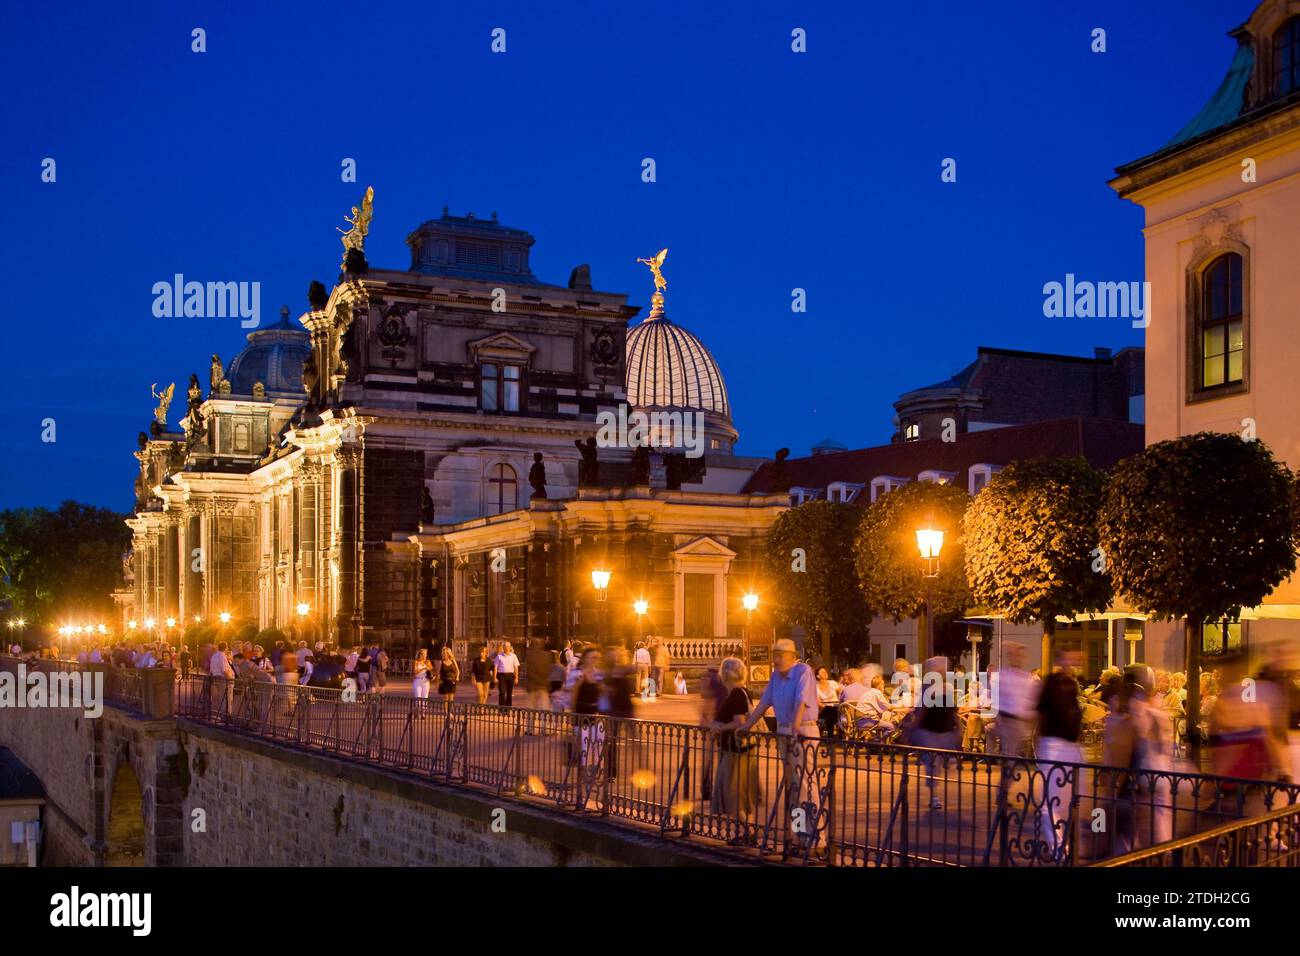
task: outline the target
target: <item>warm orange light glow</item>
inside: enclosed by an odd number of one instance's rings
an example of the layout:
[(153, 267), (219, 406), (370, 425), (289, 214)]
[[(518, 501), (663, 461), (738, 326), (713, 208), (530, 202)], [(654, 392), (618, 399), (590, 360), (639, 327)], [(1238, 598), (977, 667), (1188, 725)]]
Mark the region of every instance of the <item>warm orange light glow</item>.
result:
[(219, 619), (222, 624), (228, 624), (231, 619), (231, 615), (229, 611), (224, 611), (219, 614)]
[(148, 630), (152, 630), (156, 624), (155, 619), (151, 618), (147, 618), (144, 622), (144, 627)]
[(655, 784), (655, 776), (650, 770), (638, 770), (631, 776), (631, 781), (634, 786), (639, 789), (649, 789)]
[(928, 560), (938, 559), (943, 545), (945, 532), (939, 529), (928, 528), (915, 530), (919, 550), (922, 558)]
[(603, 591), (608, 587), (611, 577), (612, 572), (608, 570), (596, 569), (591, 570), (591, 579), (594, 587), (599, 591)]
[(296, 605), (296, 612), (301, 617), (307, 616), (310, 612), (310, 605), (305, 602), (301, 602)]
[(757, 594), (751, 592), (744, 595), (742, 599), (743, 606), (747, 612), (752, 612), (757, 609), (759, 601)]
[(633, 606), (635, 613), (639, 616), (645, 615), (648, 610), (648, 602), (644, 599), (639, 599), (634, 602)]
[(166, 628), (173, 628), (176, 626), (177, 622), (176, 618), (172, 617), (168, 617), (165, 621)]

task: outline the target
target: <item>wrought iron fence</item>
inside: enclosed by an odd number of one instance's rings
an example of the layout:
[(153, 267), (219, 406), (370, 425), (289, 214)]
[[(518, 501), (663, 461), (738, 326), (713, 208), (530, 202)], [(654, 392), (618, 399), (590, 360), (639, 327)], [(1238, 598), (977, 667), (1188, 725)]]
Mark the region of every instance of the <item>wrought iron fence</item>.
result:
[(143, 678), (141, 671), (105, 664), (81, 664), (77, 662), (59, 659), (34, 657), (21, 658), (10, 655), (0, 655), (0, 669), (15, 674), (19, 664), (25, 664), (28, 672), (63, 673), (102, 672), (104, 676), (104, 690), (105, 702), (137, 711), (144, 710)]
[(1087, 863), (1210, 832), (1226, 823), (1296, 805), (1300, 787), (1161, 770), (1135, 770), (840, 740), (799, 740), (763, 733), (717, 737), (695, 726), (370, 694), (190, 675), (177, 686), (177, 715), (447, 783), (465, 785), (616, 819), (686, 838), (723, 842), (764, 858), (845, 866), (937, 865), (1066, 866)]
[(1300, 806), (1287, 805), (1261, 815), (1224, 824), (1207, 831), (1102, 861), (1096, 865), (1106, 867), (1167, 867), (1174, 868), (1265, 867), (1288, 868), (1300, 867)]

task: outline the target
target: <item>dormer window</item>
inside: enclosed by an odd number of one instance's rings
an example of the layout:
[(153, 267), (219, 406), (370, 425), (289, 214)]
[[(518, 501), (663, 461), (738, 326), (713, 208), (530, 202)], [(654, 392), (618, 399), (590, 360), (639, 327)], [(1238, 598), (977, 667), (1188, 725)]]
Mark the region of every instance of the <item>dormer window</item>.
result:
[(986, 463), (979, 463), (970, 466), (968, 473), (968, 493), (972, 496), (976, 495), (988, 485), (993, 475), (1000, 471), (1000, 466)]
[(956, 476), (956, 472), (936, 470), (924, 470), (918, 476), (918, 480), (921, 481), (943, 484), (949, 484)]
[(827, 490), (827, 497), (829, 501), (837, 503), (852, 503), (864, 486), (859, 483), (852, 483), (840, 481), (829, 483)]
[(904, 427), (904, 431), (903, 436), (905, 441), (916, 441), (920, 439), (919, 423), (907, 423)]
[(819, 490), (815, 488), (793, 487), (789, 491), (790, 501), (791, 507), (796, 507), (804, 503), (817, 499), (819, 495)]
[(491, 362), (483, 362), (480, 366), (480, 406), (483, 411), (504, 412), (519, 412), (520, 393), (521, 371), (519, 366), (502, 364)]
[(883, 495), (898, 488), (907, 483), (908, 479), (902, 477), (888, 476), (876, 476), (870, 483), (870, 500), (874, 502)]
[(1273, 80), (1272, 87), (1273, 95), (1281, 97), (1300, 87), (1300, 17), (1293, 17), (1279, 28), (1273, 37)]

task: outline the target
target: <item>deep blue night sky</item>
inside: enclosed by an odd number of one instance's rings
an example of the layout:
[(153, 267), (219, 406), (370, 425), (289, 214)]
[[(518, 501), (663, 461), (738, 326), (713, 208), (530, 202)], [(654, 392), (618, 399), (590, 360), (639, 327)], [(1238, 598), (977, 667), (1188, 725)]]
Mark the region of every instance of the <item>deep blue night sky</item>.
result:
[[(590, 262), (595, 286), (648, 305), (650, 277), (634, 260), (668, 245), (669, 315), (702, 337), (722, 365), (745, 452), (766, 455), (787, 444), (797, 456), (828, 435), (852, 447), (887, 442), (897, 394), (953, 374), (984, 345), (1084, 354), (1141, 342), (1125, 319), (1044, 319), (1041, 286), (1070, 272), (1099, 281), (1142, 278), (1141, 212), (1105, 186), (1114, 166), (1155, 150), (1188, 121), (1219, 85), (1234, 49), (1225, 33), (1248, 17), (1255, 0), (972, 3), (694, 3), (322, 3), (5, 3), (0, 24), (0, 73), (5, 91), (0, 156), (7, 219), (1, 251), (7, 279), (0, 364), (0, 507), (56, 504), (67, 497), (126, 510), (131, 502), (136, 434), (151, 420), (150, 383), (176, 381), (175, 423), (190, 372), (205, 380), (212, 351), (229, 360), (245, 341), (237, 319), (154, 319), (151, 286), (179, 272), (198, 280), (261, 281), (264, 325), (287, 303), (298, 316), (311, 278), (331, 284), (338, 271), (342, 217), (369, 183), (377, 192), (367, 255), (373, 267), (406, 267), (406, 233), (447, 206), (532, 231), (534, 273), (562, 285), (575, 263)], [(790, 313), (791, 288), (807, 289), (808, 314)], [(358, 184), (340, 182), (342, 158), (358, 160)], [(1107, 29), (1108, 53), (1090, 53), (1092, 28)], [(206, 28), (208, 53), (189, 52), (193, 27)], [(507, 53), (489, 52), (492, 28), (507, 29)], [(807, 29), (808, 53), (790, 52), (792, 28)], [(40, 182), (42, 158), (57, 159), (58, 183)], [(942, 158), (957, 158), (958, 182), (940, 182)], [(657, 160), (658, 182), (640, 182), (642, 157)], [(57, 420), (57, 442), (41, 443), (41, 419)]]

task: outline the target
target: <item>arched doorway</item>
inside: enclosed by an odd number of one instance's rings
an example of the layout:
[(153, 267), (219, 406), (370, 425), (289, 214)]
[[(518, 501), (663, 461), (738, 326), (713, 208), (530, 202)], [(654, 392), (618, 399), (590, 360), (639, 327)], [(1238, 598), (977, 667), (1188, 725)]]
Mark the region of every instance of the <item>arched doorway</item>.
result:
[(107, 844), (106, 865), (112, 867), (144, 866), (146, 836), (143, 791), (129, 760), (124, 756), (119, 761), (109, 799), (109, 812), (107, 826)]

